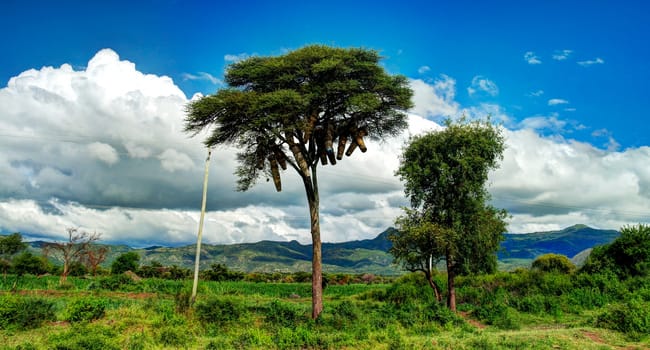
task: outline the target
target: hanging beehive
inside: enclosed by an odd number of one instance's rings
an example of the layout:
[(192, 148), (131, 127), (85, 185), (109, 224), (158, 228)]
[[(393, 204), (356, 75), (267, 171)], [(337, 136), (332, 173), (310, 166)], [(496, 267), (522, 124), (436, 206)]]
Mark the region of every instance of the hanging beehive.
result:
[(345, 148), (347, 141), (347, 136), (345, 135), (340, 135), (338, 141), (337, 156), (335, 157), (339, 160), (341, 160), (343, 156), (345, 149)]
[(305, 144), (310, 140), (312, 132), (313, 132), (316, 124), (318, 115), (317, 113), (313, 113), (309, 118), (305, 127), (303, 137), (302, 143)]
[(328, 164), (327, 160), (327, 156), (325, 146), (325, 132), (322, 126), (317, 126), (313, 132), (313, 137), (315, 141), (317, 154), (319, 157), (322, 165), (326, 165)]
[(275, 187), (277, 192), (281, 192), (282, 187), (281, 186), (281, 181), (280, 174), (278, 166), (278, 162), (275, 156), (271, 154), (268, 158), (268, 159), (270, 163), (270, 167)]
[(329, 124), (325, 133), (324, 143), (325, 149), (325, 151), (329, 160), (332, 165), (336, 165), (336, 158), (334, 152), (333, 146), (334, 130), (333, 125)]
[(285, 154), (282, 151), (279, 146), (275, 145), (273, 152), (274, 151), (275, 158), (278, 162), (283, 171), (287, 169), (287, 162)]
[(295, 141), (293, 136), (291, 132), (285, 132), (285, 138), (290, 150), (294, 156), (296, 163), (303, 174), (308, 174), (309, 172), (307, 163), (302, 154), (298, 145)]
[(367, 150), (363, 137), (367, 135), (367, 130), (365, 127), (358, 130), (355, 136), (355, 142), (358, 144), (359, 148), (362, 152), (366, 152)]

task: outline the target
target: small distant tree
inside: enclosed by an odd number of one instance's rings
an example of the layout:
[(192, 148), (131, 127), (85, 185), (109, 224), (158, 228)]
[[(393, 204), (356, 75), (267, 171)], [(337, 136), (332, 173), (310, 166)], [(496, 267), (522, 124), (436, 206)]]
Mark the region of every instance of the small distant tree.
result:
[(2, 268), (5, 279), (8, 271), (11, 266), (11, 259), (18, 253), (22, 251), (27, 248), (27, 244), (22, 241), (22, 237), (20, 233), (14, 233), (7, 236), (0, 236), (0, 267)]
[(26, 274), (38, 275), (48, 273), (50, 269), (49, 265), (46, 258), (35, 255), (28, 251), (23, 251), (23, 252), (15, 256), (13, 260), (13, 270), (16, 275), (19, 276)]
[(558, 254), (549, 253), (540, 256), (535, 259), (532, 264), (532, 269), (537, 270), (544, 272), (554, 272), (566, 274), (569, 274), (575, 271), (576, 267), (570, 259), (564, 255)]
[(54, 242), (45, 244), (44, 249), (45, 256), (53, 256), (63, 261), (63, 266), (60, 281), (60, 285), (65, 283), (70, 272), (71, 263), (82, 261), (91, 247), (92, 243), (96, 242), (101, 238), (101, 234), (96, 232), (90, 233), (86, 231), (82, 231), (77, 228), (66, 228), (68, 239), (62, 242)]
[(506, 212), (495, 208), (486, 203), (491, 199), (486, 187), (489, 171), (498, 167), (504, 148), (504, 139), (499, 129), (488, 121), (475, 121), (466, 123), (464, 119), (456, 123), (449, 120), (445, 124), (445, 129), (412, 138), (403, 152), (400, 165), (396, 173), (405, 183), (405, 192), (411, 202), (411, 208), (405, 210), (405, 215), (397, 219), (398, 232), (388, 236), (394, 244), (391, 252), (397, 261), (408, 269), (423, 271), (435, 293), (439, 293), (431, 278), (435, 264), (444, 259), (447, 272), (447, 305), (452, 310), (456, 310), (455, 291), (455, 277), (462, 274), (494, 272), (497, 266), (496, 252), (505, 231)]
[(135, 272), (138, 270), (140, 258), (140, 255), (135, 252), (128, 252), (122, 254), (115, 259), (111, 265), (111, 274), (121, 274), (127, 271)]
[(100, 246), (94, 245), (89, 248), (84, 256), (83, 255), (82, 261), (86, 267), (89, 272), (94, 276), (96, 276), (98, 268), (102, 262), (104, 262), (110, 249), (108, 246)]

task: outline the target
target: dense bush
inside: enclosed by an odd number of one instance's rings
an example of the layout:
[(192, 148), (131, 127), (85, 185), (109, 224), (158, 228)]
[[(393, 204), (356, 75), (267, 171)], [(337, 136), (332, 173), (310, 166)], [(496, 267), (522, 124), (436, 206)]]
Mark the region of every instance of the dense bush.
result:
[(133, 291), (136, 283), (132, 278), (123, 274), (118, 275), (113, 275), (105, 277), (100, 278), (92, 282), (88, 287), (89, 290), (95, 290), (100, 289), (112, 291)]
[(27, 274), (37, 275), (44, 274), (50, 272), (51, 267), (47, 260), (42, 257), (35, 256), (30, 251), (25, 251), (18, 255), (13, 258), (13, 272), (18, 275), (22, 275)]
[(293, 305), (288, 303), (284, 303), (278, 300), (274, 300), (269, 303), (264, 311), (264, 314), (266, 322), (273, 325), (281, 326), (290, 327), (296, 324), (300, 319), (304, 318), (304, 312), (298, 309)]
[(212, 264), (209, 270), (202, 271), (202, 275), (203, 279), (213, 281), (238, 281), (244, 279), (244, 273), (230, 270), (223, 264)]
[(108, 302), (104, 299), (99, 299), (91, 297), (84, 297), (75, 299), (68, 303), (65, 313), (65, 320), (72, 322), (90, 321), (102, 318), (105, 314), (105, 310)]
[(135, 252), (128, 252), (122, 254), (115, 259), (111, 265), (111, 274), (121, 274), (127, 271), (136, 272), (138, 268), (140, 259), (140, 255)]
[(48, 300), (37, 298), (6, 296), (0, 296), (0, 329), (16, 328), (19, 329), (30, 329), (40, 327), (44, 322), (55, 320), (54, 303)]
[(606, 307), (605, 311), (598, 315), (595, 326), (619, 331), (624, 333), (629, 337), (633, 339), (637, 339), (650, 334), (650, 304), (636, 299), (632, 299), (627, 302), (613, 304)]
[(627, 278), (637, 276), (646, 276), (650, 275), (650, 226), (641, 224), (635, 226), (626, 226), (621, 229), (621, 235), (611, 243), (593, 248), (591, 253), (581, 271), (591, 273), (599, 273), (607, 271), (611, 271), (623, 278)]
[(196, 303), (194, 312), (197, 318), (204, 323), (209, 323), (218, 325), (222, 325), (229, 322), (237, 321), (246, 314), (246, 309), (243, 303), (237, 299), (227, 298), (211, 297), (206, 300), (201, 300)]
[(532, 264), (532, 268), (544, 272), (552, 272), (568, 274), (574, 272), (576, 268), (575, 264), (573, 264), (569, 258), (563, 255), (557, 254), (545, 254), (538, 257), (534, 260)]

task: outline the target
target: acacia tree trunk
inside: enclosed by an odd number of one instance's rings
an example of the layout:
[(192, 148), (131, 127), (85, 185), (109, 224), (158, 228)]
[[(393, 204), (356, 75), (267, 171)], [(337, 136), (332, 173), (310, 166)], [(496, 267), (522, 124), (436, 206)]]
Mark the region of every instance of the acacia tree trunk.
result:
[(310, 214), (310, 220), (312, 243), (312, 319), (318, 318), (323, 309), (322, 263), (322, 248), (320, 232), (319, 213), (319, 198), (317, 176), (316, 170), (317, 164), (311, 165), (311, 173), (302, 176), (306, 192)]
[(319, 205), (318, 200), (309, 202), (311, 224), (312, 248), (313, 252), (312, 263), (312, 318), (315, 319), (319, 316), (323, 309), (322, 268), (322, 255), (319, 220)]

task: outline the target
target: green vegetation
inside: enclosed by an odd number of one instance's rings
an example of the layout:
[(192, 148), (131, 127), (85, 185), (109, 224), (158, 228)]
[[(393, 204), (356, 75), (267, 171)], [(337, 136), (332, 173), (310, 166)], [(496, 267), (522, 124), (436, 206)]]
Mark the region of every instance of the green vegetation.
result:
[[(644, 272), (650, 256), (645, 238), (647, 226), (639, 225), (624, 228), (620, 237), (604, 247), (596, 247), (603, 252), (581, 270), (575, 270), (562, 255), (540, 256), (532, 269), (521, 268), (511, 272), (463, 275), (456, 278), (458, 313), (453, 312), (436, 299), (427, 280), (417, 273), (391, 278), (369, 274), (326, 274), (327, 285), (324, 291), (326, 306), (317, 320), (310, 318), (310, 273), (243, 273), (231, 271), (225, 265), (215, 265), (203, 272), (199, 296), (194, 306), (189, 303), (190, 281), (181, 268), (154, 263), (138, 267), (136, 273), (148, 272), (157, 277), (142, 278), (132, 274), (71, 277), (62, 286), (57, 275), (10, 274), (0, 280), (0, 350), (19, 349), (161, 349), (184, 348), (209, 349), (471, 349), (596, 349), (615, 348), (638, 349), (650, 347), (650, 276)], [(442, 293), (448, 293), (447, 274), (437, 273), (431, 277)], [(634, 260), (616, 258), (621, 254), (634, 252)], [(12, 264), (19, 262), (24, 252), (13, 255)], [(15, 265), (9, 271), (18, 271)]]
[[(136, 281), (124, 275), (90, 278), (69, 277), (69, 287), (61, 288), (57, 276), (23, 276), (16, 285), (21, 294), (10, 294), (13, 277), (0, 285), (0, 349), (155, 349), (162, 348), (233, 349), (296, 349), (300, 348), (397, 349), (423, 348), (484, 349), (516, 348), (521, 349), (563, 349), (642, 348), (650, 346), (650, 277), (637, 277), (621, 280), (612, 272), (592, 274), (582, 272), (566, 273), (521, 269), (511, 272), (457, 277), (458, 313), (454, 313), (437, 301), (425, 279), (419, 274), (409, 274), (389, 283), (329, 284), (324, 290), (326, 306), (317, 321), (310, 318), (310, 283), (291, 283), (235, 281), (203, 281), (194, 307), (187, 304), (191, 280), (147, 278)], [(433, 277), (444, 292), (446, 288), (444, 273)], [(361, 277), (349, 276), (348, 281), (362, 281)], [(335, 281), (345, 280), (340, 274)]]

